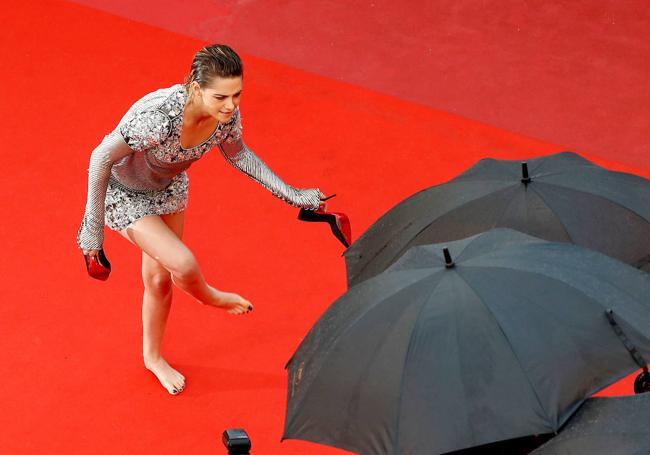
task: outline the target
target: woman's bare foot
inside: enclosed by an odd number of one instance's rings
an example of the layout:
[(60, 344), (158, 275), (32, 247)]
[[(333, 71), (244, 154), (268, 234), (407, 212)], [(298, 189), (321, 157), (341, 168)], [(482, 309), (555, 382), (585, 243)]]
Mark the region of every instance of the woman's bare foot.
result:
[(214, 303), (210, 303), (214, 306), (226, 310), (228, 313), (237, 315), (247, 313), (253, 310), (253, 305), (247, 300), (237, 294), (228, 292), (219, 291), (213, 288), (215, 296)]
[(144, 361), (145, 367), (153, 373), (158, 379), (163, 387), (172, 395), (176, 395), (183, 391), (185, 387), (185, 377), (179, 372), (170, 366), (163, 357), (144, 356)]

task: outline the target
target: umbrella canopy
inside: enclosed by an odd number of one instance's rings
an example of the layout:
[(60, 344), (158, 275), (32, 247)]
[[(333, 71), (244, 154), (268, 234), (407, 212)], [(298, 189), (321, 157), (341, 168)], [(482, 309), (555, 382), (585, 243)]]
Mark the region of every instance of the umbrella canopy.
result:
[(650, 272), (650, 181), (639, 176), (606, 170), (573, 153), (564, 152), (527, 161), (528, 176), (524, 177), (521, 161), (511, 161), (484, 159), (450, 182), (426, 189), (404, 200), (380, 218), (345, 253), (349, 287), (384, 270), (412, 246), (436, 243), (465, 238), (496, 227), (510, 228), (548, 240), (574, 243), (603, 253)]
[(650, 429), (647, 424), (650, 419), (650, 394), (643, 394), (634, 396), (589, 398), (571, 418), (561, 433), (531, 454), (538, 455), (590, 455), (595, 454), (620, 455), (647, 455), (650, 451)]
[(625, 334), (644, 356), (650, 355), (650, 276), (605, 255), (570, 244), (546, 242), (509, 229), (499, 229), (447, 244), (455, 265), (446, 266), (441, 245), (414, 247), (385, 272), (350, 289), (329, 308), (309, 332), (288, 364), (289, 374), (285, 437), (316, 441), (367, 455), (391, 454), (432, 455), (524, 436), (557, 431), (586, 397), (639, 368), (610, 326), (604, 310), (611, 308)]

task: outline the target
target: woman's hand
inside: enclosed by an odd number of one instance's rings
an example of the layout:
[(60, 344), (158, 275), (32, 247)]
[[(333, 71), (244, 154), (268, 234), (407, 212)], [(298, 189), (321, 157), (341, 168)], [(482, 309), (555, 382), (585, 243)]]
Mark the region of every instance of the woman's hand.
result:
[(99, 250), (94, 249), (92, 250), (88, 250), (82, 249), (83, 254), (89, 257), (91, 260), (98, 261)]
[(321, 199), (325, 198), (318, 188), (297, 189), (293, 188), (292, 191), (293, 194), (286, 200), (292, 205), (309, 210), (319, 210)]
[(336, 194), (333, 194), (329, 196), (325, 196), (322, 192), (318, 191), (320, 192), (320, 202), (318, 210), (327, 211), (327, 205), (326, 201), (336, 196)]
[(325, 211), (327, 206), (326, 201), (328, 198), (319, 190), (317, 190), (319, 194), (319, 200), (320, 200), (318, 209), (316, 210), (321, 210)]

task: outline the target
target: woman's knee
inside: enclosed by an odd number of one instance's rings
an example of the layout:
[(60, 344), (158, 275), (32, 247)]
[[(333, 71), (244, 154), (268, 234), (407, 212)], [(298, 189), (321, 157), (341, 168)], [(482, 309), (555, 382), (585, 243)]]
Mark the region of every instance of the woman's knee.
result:
[(172, 291), (172, 284), (171, 275), (168, 271), (164, 270), (156, 270), (158, 271), (144, 272), (143, 275), (143, 280), (145, 288), (150, 291), (158, 294), (165, 295)]
[(184, 282), (191, 282), (200, 279), (201, 275), (199, 266), (197, 261), (193, 254), (189, 251), (177, 255), (173, 260), (172, 264), (170, 264), (169, 269), (174, 279)]

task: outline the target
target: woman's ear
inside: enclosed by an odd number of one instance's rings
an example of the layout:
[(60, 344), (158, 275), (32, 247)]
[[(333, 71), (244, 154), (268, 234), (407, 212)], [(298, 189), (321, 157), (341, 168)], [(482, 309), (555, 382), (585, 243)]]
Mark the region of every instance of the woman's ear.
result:
[(192, 99), (196, 96), (201, 96), (201, 88), (198, 82), (196, 81), (192, 81), (189, 86), (189, 94)]

